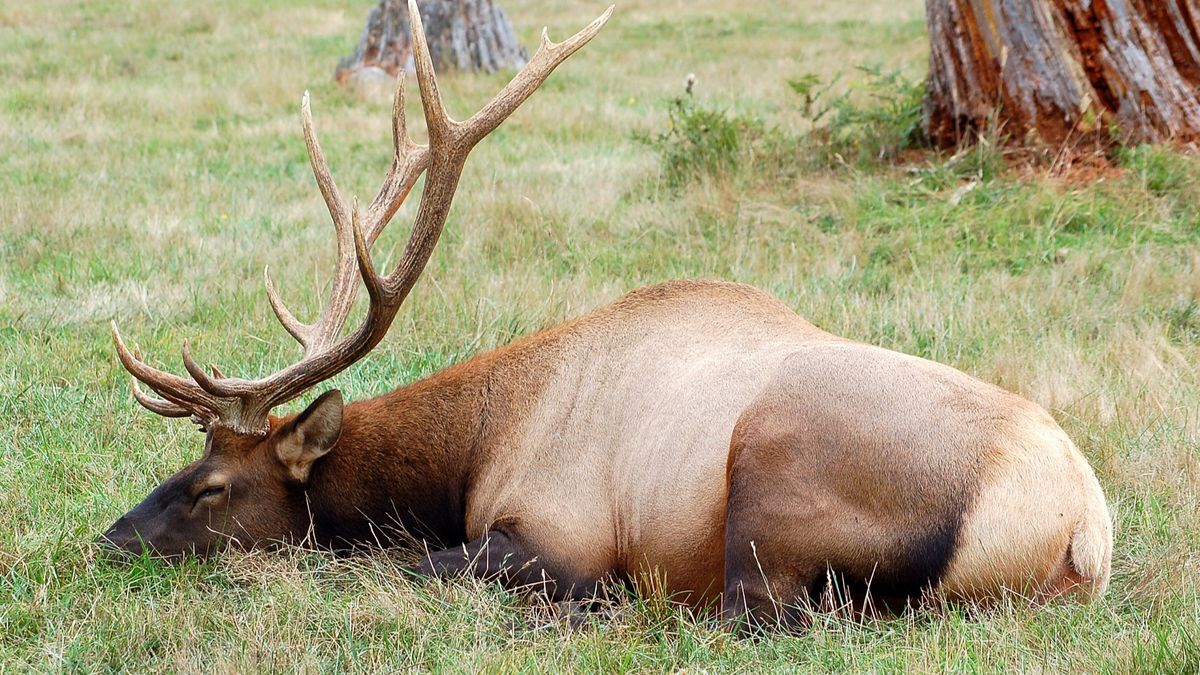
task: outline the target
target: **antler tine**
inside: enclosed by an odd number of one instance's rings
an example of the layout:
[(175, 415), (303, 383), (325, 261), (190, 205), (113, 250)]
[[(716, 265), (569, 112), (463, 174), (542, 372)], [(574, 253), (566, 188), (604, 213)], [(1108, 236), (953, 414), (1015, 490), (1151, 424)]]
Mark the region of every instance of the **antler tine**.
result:
[(310, 95), (306, 89), (302, 99), (302, 119), (303, 131), (312, 170), (317, 181), (319, 189), (329, 210), (335, 226), (340, 231), (348, 225), (346, 206), (337, 189), (336, 184), (329, 169), (315, 132), (310, 107)]
[(375, 269), (370, 252), (370, 246), (361, 228), (357, 200), (355, 200), (352, 215), (352, 227), (355, 239), (355, 250), (358, 269), (368, 293), (372, 309), (386, 301), (385, 290)]
[(428, 168), (431, 158), (427, 146), (414, 143), (407, 133), (405, 110), (405, 75), (402, 69), (397, 78), (397, 86), (393, 102), (392, 130), (393, 140), (393, 161), (378, 193), (367, 209), (366, 241), (372, 243), (404, 202), (420, 175)]
[(406, 101), (405, 90), (406, 80), (405, 69), (400, 69), (397, 76), (396, 89), (393, 100), (392, 135), (393, 141), (394, 157), (400, 158), (419, 146), (411, 140), (407, 132), (405, 109)]
[(308, 336), (311, 327), (297, 320), (280, 298), (269, 273), (269, 265), (265, 265), (264, 270), (264, 280), (270, 306), (278, 319), (288, 333), (303, 347), (307, 350), (309, 341)]
[(613, 13), (615, 5), (610, 5), (601, 15), (571, 37), (557, 44), (550, 40), (547, 29), (543, 28), (540, 47), (529, 62), (490, 102), (469, 118), (458, 125), (467, 145), (472, 146), (492, 131), (509, 116), (538, 88), (558, 65), (585, 45), (601, 30)]
[(131, 390), (136, 401), (148, 410), (162, 416), (175, 418), (192, 416), (193, 412), (179, 405), (166, 400), (154, 397), (144, 392), (139, 385), (137, 379), (131, 377)]
[(444, 105), (433, 66), (416, 0), (408, 0), (408, 6), (411, 28), (413, 58), (429, 140), (429, 147), (436, 147), (449, 140), (452, 131), (457, 123), (449, 117)]
[[(123, 366), (136, 380), (145, 384), (171, 404), (180, 408), (186, 408), (189, 412), (198, 414), (202, 412), (207, 416), (215, 415), (221, 408), (214, 398), (195, 383), (172, 374), (152, 367), (146, 364), (126, 347), (115, 322), (111, 321), (110, 327), (119, 358)], [(145, 400), (154, 401), (146, 395)], [(139, 402), (146, 404), (140, 397)]]
[(334, 224), (337, 241), (337, 251), (338, 259), (328, 301), (316, 321), (305, 329), (305, 338), (302, 342), (306, 355), (317, 353), (325, 349), (337, 340), (353, 303), (357, 288), (354, 260), (354, 247), (349, 214), (330, 172), (314, 130), (308, 93), (306, 90), (302, 103), (303, 130), (313, 172)]
[(182, 345), (182, 357), (185, 369), (192, 377), (195, 382), (204, 390), (215, 397), (226, 397), (237, 396), (236, 392), (228, 390), (223, 384), (223, 380), (209, 375), (192, 357), (190, 350), (189, 342), (185, 339)]

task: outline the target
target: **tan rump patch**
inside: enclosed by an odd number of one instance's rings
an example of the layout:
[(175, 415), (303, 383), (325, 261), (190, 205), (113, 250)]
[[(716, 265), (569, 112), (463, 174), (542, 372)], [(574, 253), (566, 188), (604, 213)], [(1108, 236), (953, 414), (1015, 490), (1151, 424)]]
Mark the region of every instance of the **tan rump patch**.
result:
[(1072, 537), (1087, 511), (1089, 468), (1062, 430), (1043, 414), (1024, 417), (1019, 428), (1001, 436), (1005, 442), (990, 453), (981, 472), (980, 491), (964, 518), (956, 551), (941, 585), (949, 597), (976, 601), (999, 597), (1007, 590), (1035, 598), (1054, 580), (1063, 577), (1059, 567), (1069, 553)]

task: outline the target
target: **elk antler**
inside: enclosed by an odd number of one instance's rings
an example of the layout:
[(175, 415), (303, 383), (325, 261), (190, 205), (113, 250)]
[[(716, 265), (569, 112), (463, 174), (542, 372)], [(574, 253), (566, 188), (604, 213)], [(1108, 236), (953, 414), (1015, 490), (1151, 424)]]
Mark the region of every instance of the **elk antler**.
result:
[[(427, 146), (414, 143), (408, 135), (404, 115), (404, 76), (400, 75), (393, 105), (393, 160), (378, 194), (362, 214), (356, 201), (348, 208), (338, 191), (314, 131), (307, 91), (302, 100), (303, 131), (313, 172), (334, 224), (337, 239), (338, 259), (327, 304), (313, 324), (303, 324), (284, 305), (269, 276), (269, 269), (264, 271), (268, 300), (280, 323), (304, 348), (302, 360), (271, 375), (252, 380), (224, 376), (213, 366), (211, 375), (196, 363), (185, 340), (181, 352), (190, 380), (152, 367), (126, 347), (114, 322), (111, 326), (119, 360), (134, 378), (133, 395), (148, 410), (169, 417), (189, 416), (205, 426), (224, 426), (240, 433), (265, 434), (268, 430), (267, 417), (271, 409), (294, 398), (312, 386), (335, 375), (366, 355), (382, 340), (398, 310), (422, 272), (440, 236), (466, 159), (471, 149), (522, 104), (559, 64), (588, 42), (602, 28), (614, 10), (611, 6), (597, 19), (563, 43), (553, 43), (543, 29), (540, 47), (526, 66), (484, 107), (465, 121), (454, 121), (445, 111), (415, 0), (409, 0), (414, 59), (429, 139)], [(383, 277), (376, 272), (369, 249), (410, 192), (421, 174), (426, 173), (425, 185), (409, 241), (393, 271)], [(371, 301), (363, 322), (350, 334), (340, 337), (361, 279)], [(138, 380), (162, 397), (158, 399), (140, 389)]]

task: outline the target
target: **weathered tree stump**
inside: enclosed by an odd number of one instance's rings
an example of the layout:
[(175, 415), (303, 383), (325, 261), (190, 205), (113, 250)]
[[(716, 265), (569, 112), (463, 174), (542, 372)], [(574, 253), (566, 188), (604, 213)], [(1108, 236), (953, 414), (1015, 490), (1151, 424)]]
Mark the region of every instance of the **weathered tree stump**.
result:
[(1197, 0), (926, 0), (931, 52), (925, 115), (930, 139), (944, 147), (969, 139), (998, 122), (1007, 136), (1021, 142), (1057, 144), (1113, 134), (1119, 142), (1195, 142), (1200, 139), (1200, 33)]
[[(435, 68), (443, 71), (451, 69), (488, 72), (507, 69), (516, 70), (526, 65), (527, 55), (518, 43), (513, 28), (502, 9), (491, 0), (420, 0), (418, 4)], [(363, 71), (384, 72), (393, 77), (402, 69), (413, 72), (408, 5), (404, 0), (382, 0), (369, 14), (366, 28), (353, 55), (340, 61), (335, 76), (338, 81), (344, 81)]]

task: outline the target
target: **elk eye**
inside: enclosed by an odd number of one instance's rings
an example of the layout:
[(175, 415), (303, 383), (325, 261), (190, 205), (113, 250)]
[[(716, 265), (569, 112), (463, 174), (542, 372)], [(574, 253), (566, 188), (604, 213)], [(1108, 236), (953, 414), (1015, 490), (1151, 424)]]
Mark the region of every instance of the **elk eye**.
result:
[(197, 503), (201, 500), (218, 496), (225, 492), (228, 486), (222, 485), (214, 485), (205, 489), (197, 495), (196, 499)]

